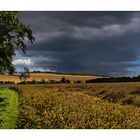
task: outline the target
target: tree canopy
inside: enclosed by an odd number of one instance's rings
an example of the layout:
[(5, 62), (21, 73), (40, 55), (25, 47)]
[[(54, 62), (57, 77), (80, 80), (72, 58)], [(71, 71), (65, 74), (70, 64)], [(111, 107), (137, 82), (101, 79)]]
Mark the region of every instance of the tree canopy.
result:
[(13, 12), (7, 11), (9, 12), (3, 11), (1, 11), (0, 14), (0, 73), (4, 73), (6, 72), (11, 74), (14, 72), (15, 68), (15, 67), (12, 62), (14, 55), (16, 55), (15, 52), (15, 48), (19, 48), (24, 54), (26, 51), (27, 45), (26, 47), (25, 41), (26, 39), (33, 43), (35, 39), (34, 38), (32, 34), (32, 30), (31, 30), (29, 25), (26, 25), (20, 22), (19, 17), (19, 12)]

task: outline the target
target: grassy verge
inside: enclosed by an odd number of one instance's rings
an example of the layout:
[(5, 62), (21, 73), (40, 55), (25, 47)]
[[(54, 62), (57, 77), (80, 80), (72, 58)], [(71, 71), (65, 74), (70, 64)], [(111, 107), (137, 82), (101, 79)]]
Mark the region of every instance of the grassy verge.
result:
[(7, 88), (0, 88), (0, 128), (5, 129), (15, 128), (17, 127), (17, 123), (19, 115), (19, 100), (18, 93), (15, 91), (11, 90)]

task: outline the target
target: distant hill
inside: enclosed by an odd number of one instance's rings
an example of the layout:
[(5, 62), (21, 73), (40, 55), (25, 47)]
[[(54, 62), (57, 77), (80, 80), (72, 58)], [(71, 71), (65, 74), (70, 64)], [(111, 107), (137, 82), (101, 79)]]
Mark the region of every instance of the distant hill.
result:
[(109, 77), (105, 75), (102, 75), (93, 74), (85, 73), (81, 73), (71, 72), (67, 72), (59, 71), (61, 72), (55, 71), (32, 71), (32, 73), (46, 73), (50, 74), (48, 73), (53, 74), (67, 75), (74, 75), (87, 76), (94, 76), (105, 77)]

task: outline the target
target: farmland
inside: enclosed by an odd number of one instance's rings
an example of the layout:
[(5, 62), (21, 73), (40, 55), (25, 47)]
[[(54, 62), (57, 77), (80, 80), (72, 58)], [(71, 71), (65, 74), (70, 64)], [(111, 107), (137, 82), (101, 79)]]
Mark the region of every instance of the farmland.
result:
[[(71, 75), (59, 74), (43, 73), (31, 73), (30, 79), (29, 77), (27, 80), (28, 81), (36, 80), (38, 81), (43, 79), (46, 80), (57, 80), (55, 81), (59, 80), (63, 77), (64, 77), (69, 80), (73, 81), (78, 80), (83, 81), (83, 82), (87, 80), (92, 79), (100, 78), (102, 76), (88, 76), (84, 75), (86, 76), (78, 75)], [(12, 75), (0, 75), (0, 81), (9, 81), (17, 83), (20, 82), (19, 75), (20, 74), (16, 74)]]
[(140, 16), (138, 12), (115, 13), (110, 11), (106, 12), (102, 11), (101, 12), (95, 11), (79, 12), (73, 11), (72, 13), (63, 11), (58, 12), (54, 11), (35, 12), (1, 11), (0, 14), (0, 129), (131, 129), (140, 129), (140, 77), (139, 73), (140, 56), (138, 44), (140, 40), (138, 39), (140, 32), (139, 26)]
[(27, 128), (31, 129), (32, 128), (42, 129), (59, 128), (115, 128), (140, 128), (140, 83), (108, 83), (104, 84), (44, 84), (38, 85), (40, 84), (32, 85), (3, 85), (9, 87), (14, 86), (14, 88), (9, 88), (17, 91), (20, 95), (20, 116), (18, 122), (18, 128), (23, 128), (21, 129)]

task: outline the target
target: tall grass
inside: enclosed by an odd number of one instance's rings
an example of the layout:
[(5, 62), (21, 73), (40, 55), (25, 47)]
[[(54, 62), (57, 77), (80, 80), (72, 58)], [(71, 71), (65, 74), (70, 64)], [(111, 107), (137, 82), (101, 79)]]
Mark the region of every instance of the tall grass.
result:
[[(139, 100), (138, 95), (134, 94), (135, 90), (139, 91), (139, 83), (138, 85), (116, 84), (101, 84), (93, 85), (89, 84), (65, 85), (41, 85), (19, 86), (22, 91), (21, 98), (21, 121), (19, 127), (22, 128), (140, 128), (140, 109), (135, 100)], [(134, 102), (128, 101), (132, 98)]]

